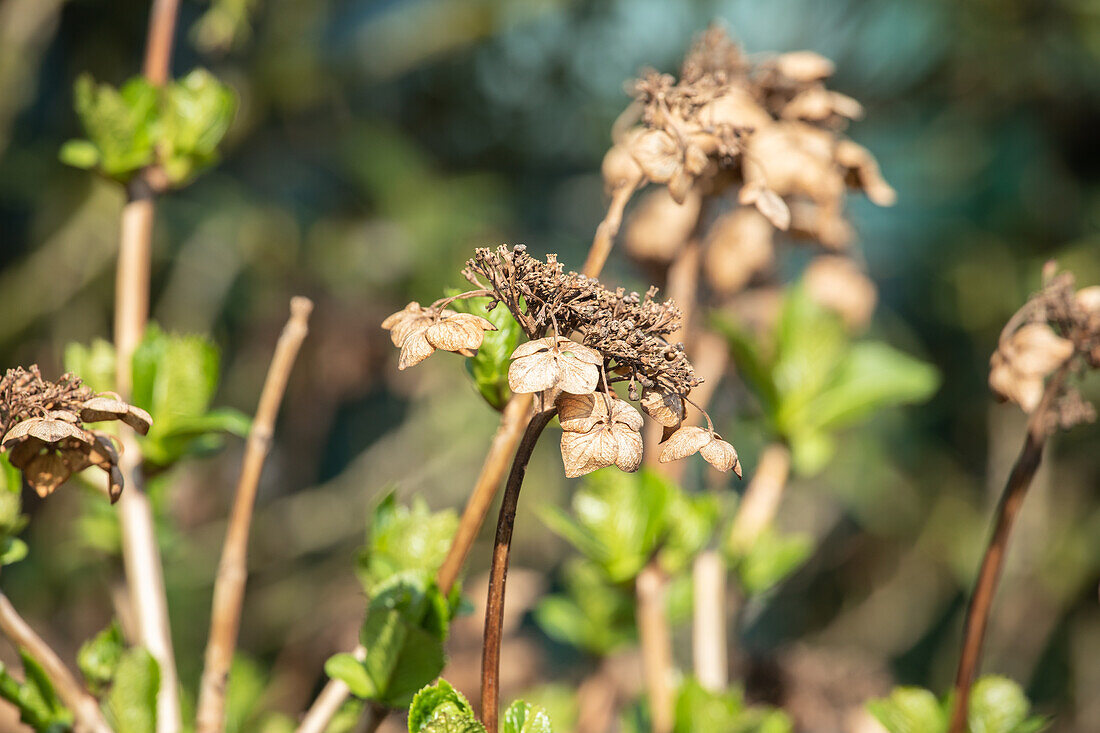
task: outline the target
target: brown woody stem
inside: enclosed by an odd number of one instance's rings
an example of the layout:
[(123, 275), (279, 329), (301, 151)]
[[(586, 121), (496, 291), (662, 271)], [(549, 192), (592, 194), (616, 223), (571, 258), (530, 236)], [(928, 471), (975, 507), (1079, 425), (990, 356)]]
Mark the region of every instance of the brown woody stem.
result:
[(587, 277), (598, 277), (613, 247), (614, 239), (620, 228), (625, 207), (635, 191), (635, 187), (631, 185), (622, 185), (615, 189), (604, 219), (599, 224), (582, 271)]
[(667, 579), (655, 561), (650, 561), (636, 577), (637, 615), (638, 630), (641, 646), (644, 678), (650, 706), (652, 723), (652, 733), (670, 733), (673, 727), (673, 690), (671, 682), (672, 666), (672, 642), (666, 611), (666, 601)]
[(238, 635), (247, 577), (247, 547), (253, 510), (260, 477), (271, 444), (276, 419), (289, 377), (301, 345), (308, 331), (308, 319), (314, 304), (305, 297), (294, 297), (290, 305), (291, 314), (278, 341), (261, 393), (257, 410), (249, 434), (214, 588), (210, 630), (206, 650), (196, 717), (196, 730), (200, 733), (216, 733), (224, 729), (226, 692), (229, 672)]
[(962, 647), (954, 687), (954, 706), (948, 733), (965, 733), (968, 720), (970, 692), (979, 668), (986, 629), (1008, 546), (1010, 534), (1032, 481), (1041, 462), (1044, 447), (1056, 421), (1050, 410), (1062, 388), (1069, 367), (1067, 362), (1048, 382), (1041, 403), (1029, 416), (1024, 444), (1008, 478), (996, 510), (994, 528), (985, 552), (968, 609), (964, 630)]
[(552, 408), (535, 415), (528, 424), (515, 456), (506, 486), (498, 519), (487, 598), (482, 663), (481, 702), (481, 719), (489, 733), (497, 733), (499, 709), (499, 674), (504, 612), (504, 597), (511, 542), (519, 495), (529, 459), (540, 436), (546, 426), (556, 414), (556, 409)]
[(17, 647), (23, 649), (40, 664), (56, 691), (62, 703), (73, 712), (76, 733), (111, 733), (111, 729), (100, 711), (97, 701), (84, 689), (54, 651), (34, 631), (18, 613), (4, 594), (0, 592), (0, 631)]

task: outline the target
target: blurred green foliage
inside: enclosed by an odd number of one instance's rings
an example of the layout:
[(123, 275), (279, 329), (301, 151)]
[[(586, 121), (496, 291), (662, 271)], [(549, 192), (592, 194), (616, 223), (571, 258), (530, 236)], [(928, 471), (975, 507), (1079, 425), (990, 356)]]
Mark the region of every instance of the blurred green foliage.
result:
[[(1048, 727), (1049, 721), (1045, 718), (1030, 715), (1031, 704), (1017, 683), (1004, 677), (987, 676), (978, 680), (972, 688), (969, 706), (968, 728), (971, 733), (1036, 733)], [(871, 702), (868, 707), (879, 722), (891, 733), (940, 733), (947, 730), (952, 710), (951, 696), (941, 701), (926, 689), (903, 686), (892, 691), (888, 698)]]
[[(484, 733), (485, 728), (477, 719), (468, 701), (445, 680), (441, 680), (420, 690), (413, 700), (409, 710), (408, 729), (410, 733)], [(518, 699), (505, 710), (500, 722), (500, 730), (504, 733), (553, 733), (552, 724), (545, 710), (539, 706)]]
[(23, 663), (24, 681), (16, 680), (0, 663), (0, 697), (15, 705), (19, 712), (19, 719), (38, 733), (60, 733), (71, 729), (73, 719), (71, 712), (62, 705), (52, 685), (40, 664), (23, 649), (18, 652)]

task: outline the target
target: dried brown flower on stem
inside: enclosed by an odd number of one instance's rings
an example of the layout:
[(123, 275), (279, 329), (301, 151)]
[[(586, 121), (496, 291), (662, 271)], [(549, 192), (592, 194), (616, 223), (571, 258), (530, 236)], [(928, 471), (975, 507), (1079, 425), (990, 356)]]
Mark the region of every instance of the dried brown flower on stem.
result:
[(996, 511), (994, 529), (986, 549), (968, 609), (954, 691), (955, 702), (948, 732), (963, 733), (967, 727), (970, 691), (980, 663), (984, 637), (1012, 529), (1040, 462), (1047, 439), (1056, 429), (1095, 419), (1095, 410), (1067, 380), (1072, 374), (1100, 367), (1100, 291), (1093, 287), (1077, 290), (1071, 273), (1056, 273), (1051, 262), (1044, 273), (1045, 287), (1011, 318), (1001, 334), (998, 347), (991, 360), (990, 385), (999, 398), (1015, 401), (1029, 414), (1025, 442), (1009, 476)]
[(43, 379), (37, 366), (9, 369), (0, 380), (0, 451), (8, 452), (11, 465), (21, 470), (26, 484), (43, 497), (50, 494), (73, 474), (92, 466), (100, 467), (109, 476), (109, 493), (112, 503), (118, 500), (123, 487), (123, 478), (119, 466), (119, 448), (114, 437), (104, 432), (87, 429), (84, 424), (117, 420), (146, 435), (152, 423), (151, 417), (142, 409), (126, 403), (113, 393), (95, 394), (75, 376), (65, 373), (57, 383)]

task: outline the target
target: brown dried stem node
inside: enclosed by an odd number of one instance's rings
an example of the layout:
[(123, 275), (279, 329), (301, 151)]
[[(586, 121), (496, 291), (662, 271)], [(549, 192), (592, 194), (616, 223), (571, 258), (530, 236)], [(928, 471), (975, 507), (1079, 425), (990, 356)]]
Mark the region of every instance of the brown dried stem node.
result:
[(259, 481), (272, 440), (277, 415), (294, 362), (308, 331), (308, 320), (314, 304), (307, 298), (296, 297), (291, 300), (289, 318), (279, 338), (261, 393), (256, 413), (250, 430), (214, 587), (211, 621), (196, 717), (196, 728), (199, 733), (216, 733), (225, 727), (225, 703), (229, 672), (238, 635), (247, 577), (247, 548), (251, 522)]

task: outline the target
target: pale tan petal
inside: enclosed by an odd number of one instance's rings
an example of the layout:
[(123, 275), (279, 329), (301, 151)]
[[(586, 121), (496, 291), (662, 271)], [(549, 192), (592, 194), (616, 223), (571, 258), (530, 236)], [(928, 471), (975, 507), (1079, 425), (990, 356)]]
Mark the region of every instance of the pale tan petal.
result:
[(1073, 355), (1075, 349), (1072, 342), (1057, 335), (1046, 324), (1032, 323), (1021, 327), (1011, 338), (1012, 351), (1008, 356), (1014, 369), (1024, 375), (1046, 377)]
[(692, 174), (681, 168), (674, 173), (668, 183), (668, 191), (674, 202), (681, 205), (685, 201), (692, 189), (694, 178)]
[(395, 346), (400, 348), (414, 328), (426, 328), (431, 316), (425, 315), (425, 311), (417, 302), (410, 302), (404, 309), (387, 317), (382, 323), (383, 328), (391, 331), (391, 340)]
[(90, 434), (73, 423), (58, 419), (34, 420), (27, 434), (46, 443), (57, 443), (63, 440), (71, 439), (90, 446), (93, 440)]
[(833, 62), (821, 55), (812, 51), (805, 50), (781, 54), (775, 60), (776, 67), (783, 75), (796, 82), (807, 83), (822, 80), (832, 75), (835, 69)]
[(414, 301), (407, 304), (405, 308), (386, 317), (380, 326), (384, 329), (389, 330), (395, 327), (402, 321), (406, 319), (412, 314), (420, 310), (420, 305)]
[(680, 396), (674, 393), (667, 393), (650, 390), (644, 394), (640, 403), (643, 411), (659, 424), (666, 427), (677, 426), (683, 419), (685, 410), (683, 402)]
[(571, 356), (584, 363), (599, 366), (603, 364), (604, 360), (602, 354), (598, 351), (566, 338), (559, 338), (557, 345), (560, 351), (564, 354)]
[(694, 231), (700, 213), (702, 197), (697, 191), (688, 195), (681, 205), (673, 200), (667, 188), (656, 188), (645, 196), (631, 214), (626, 223), (622, 237), (624, 246), (632, 256), (641, 259), (665, 262), (672, 260)]
[(432, 346), (448, 351), (476, 350), (480, 347), (486, 330), (496, 330), (494, 326), (487, 320), (471, 314), (455, 314), (454, 316), (440, 320), (428, 328), (425, 333), (425, 337)]
[(84, 402), (81, 409), (80, 418), (84, 423), (112, 420), (116, 420), (127, 414), (129, 405), (121, 400), (103, 395), (98, 395)]
[(611, 431), (603, 427), (598, 427), (588, 433), (564, 432), (561, 439), (561, 449), (566, 478), (575, 478), (614, 464), (618, 453), (617, 442)]
[(727, 472), (739, 465), (737, 452), (733, 446), (726, 441), (715, 437), (699, 450), (700, 455), (717, 470)]
[(537, 353), (547, 351), (556, 345), (556, 340), (553, 336), (525, 342), (521, 344), (515, 349), (511, 355), (510, 359), (517, 359), (527, 357)]
[(654, 183), (667, 183), (682, 167), (681, 151), (675, 140), (664, 130), (648, 130), (632, 140), (629, 146), (629, 150), (647, 178)]
[(142, 408), (132, 405), (128, 406), (127, 414), (120, 419), (141, 435), (146, 435), (151, 427), (153, 422), (150, 414)]
[(843, 140), (838, 143), (835, 154), (837, 162), (850, 170), (847, 183), (862, 189), (873, 203), (880, 206), (891, 206), (896, 202), (897, 196), (896, 192), (883, 177), (877, 162), (869, 150), (851, 140)]
[(663, 445), (659, 458), (659, 462), (664, 463), (680, 459), (698, 452), (702, 447), (711, 441), (711, 434), (705, 429), (694, 426), (684, 426), (673, 433)]
[(643, 417), (639, 411), (627, 402), (617, 398), (613, 398), (611, 404), (612, 405), (611, 418), (612, 422), (624, 425), (635, 431), (640, 431), (644, 423)]
[(556, 385), (561, 377), (561, 369), (555, 356), (550, 351), (544, 351), (513, 360), (509, 368), (508, 377), (510, 389), (516, 394), (541, 392)]
[(409, 335), (402, 344), (398, 368), (402, 370), (420, 363), (430, 356), (435, 350), (425, 337), (424, 331), (422, 330)]
[(620, 469), (626, 472), (633, 472), (638, 470), (642, 462), (643, 448), (643, 441), (640, 433), (622, 424), (612, 425), (612, 433), (615, 437), (617, 450), (615, 465)]
[(1079, 290), (1075, 296), (1075, 300), (1078, 306), (1087, 312), (1092, 313), (1100, 313), (1100, 286), (1089, 286)]
[(592, 394), (575, 395), (566, 393), (562, 393), (558, 398), (556, 403), (558, 411), (559, 421), (563, 430), (567, 432), (589, 432), (598, 424), (606, 422), (608, 417), (606, 403), (602, 395)]
[(560, 376), (556, 383), (563, 391), (573, 394), (586, 394), (595, 391), (599, 383), (600, 373), (598, 367), (592, 364), (583, 362), (573, 356), (562, 353), (553, 357), (558, 367)]
[(776, 228), (784, 231), (789, 228), (791, 216), (789, 209), (780, 195), (774, 191), (759, 184), (751, 184), (742, 187), (739, 197), (740, 204), (753, 204), (761, 214)]

